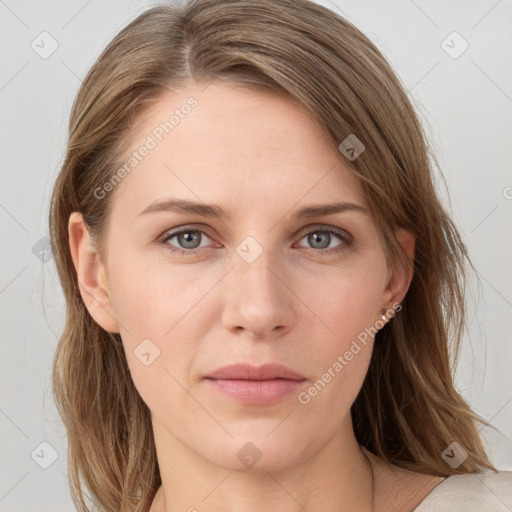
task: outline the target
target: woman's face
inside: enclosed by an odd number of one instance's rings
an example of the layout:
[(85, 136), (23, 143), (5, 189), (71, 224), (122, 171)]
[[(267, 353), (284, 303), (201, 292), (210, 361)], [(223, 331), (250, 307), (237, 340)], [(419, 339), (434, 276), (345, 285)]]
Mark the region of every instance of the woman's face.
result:
[[(257, 462), (259, 469), (286, 467), (311, 457), (350, 421), (350, 410), (367, 372), (373, 344), (373, 327), (379, 327), (380, 312), (401, 301), (412, 276), (388, 270), (380, 240), (359, 181), (347, 170), (317, 123), (295, 101), (269, 93), (237, 90), (217, 81), (205, 88), (191, 85), (177, 94), (165, 96), (136, 128), (127, 160), (134, 158), (121, 182), (95, 191), (100, 202), (104, 192), (114, 194), (107, 241), (108, 253), (105, 263), (86, 263), (91, 254), (79, 243), (81, 291), (90, 313), (105, 330), (120, 332), (134, 384), (151, 411), (159, 442), (169, 447), (180, 446), (217, 465), (239, 469)], [(272, 363), (283, 365), (299, 375), (303, 380), (271, 379), (272, 375), (258, 375), (267, 383), (206, 378), (225, 366), (243, 363), (257, 368)], [(413, 240), (404, 232), (399, 240), (412, 256)], [(349, 203), (348, 207), (321, 212), (322, 206)], [(165, 208), (165, 201), (182, 202), (182, 208)], [(77, 241), (76, 226), (70, 230), (72, 245)]]

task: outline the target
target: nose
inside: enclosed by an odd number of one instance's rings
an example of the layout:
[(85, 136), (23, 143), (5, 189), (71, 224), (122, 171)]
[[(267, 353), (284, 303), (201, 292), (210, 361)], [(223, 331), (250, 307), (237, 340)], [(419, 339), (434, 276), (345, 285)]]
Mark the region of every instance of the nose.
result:
[(281, 336), (290, 330), (296, 321), (296, 304), (299, 300), (293, 295), (290, 279), (290, 273), (285, 271), (283, 262), (277, 262), (277, 258), (272, 255), (270, 250), (266, 249), (253, 262), (248, 262), (235, 253), (233, 259), (233, 268), (226, 277), (224, 285), (225, 303), (222, 318), (222, 322), (226, 329), (234, 333), (244, 332), (254, 338), (266, 340)]

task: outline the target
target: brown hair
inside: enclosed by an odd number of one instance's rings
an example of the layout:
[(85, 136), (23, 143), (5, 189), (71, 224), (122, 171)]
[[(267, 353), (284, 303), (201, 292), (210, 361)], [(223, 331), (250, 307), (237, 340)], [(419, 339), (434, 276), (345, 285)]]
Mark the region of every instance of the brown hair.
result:
[[(119, 335), (106, 332), (91, 318), (82, 300), (69, 248), (68, 221), (72, 211), (81, 211), (104, 258), (112, 193), (100, 201), (93, 194), (121, 164), (135, 123), (165, 92), (174, 91), (191, 82), (206, 83), (216, 80), (255, 90), (272, 90), (295, 98), (320, 121), (344, 165), (359, 177), (382, 236), (389, 264), (409, 264), (392, 231), (399, 225), (416, 234), (414, 276), (399, 313), (377, 333), (369, 371), (351, 410), (356, 438), (364, 447), (390, 463), (410, 470), (441, 476), (495, 469), (487, 457), (475, 422), (488, 423), (473, 412), (454, 386), (449, 351), (452, 347), (454, 368), (459, 345), (465, 328), (465, 294), (466, 264), (473, 268), (460, 234), (440, 202), (433, 185), (432, 162), (425, 136), (404, 88), (381, 53), (357, 28), (334, 12), (306, 0), (196, 0), (183, 5), (162, 5), (147, 10), (122, 30), (104, 50), (84, 80), (72, 108), (66, 157), (54, 188), (49, 219), (52, 249), (67, 303), (65, 326), (56, 351), (53, 372), (53, 394), (68, 433), (68, 464), (73, 500), (81, 512), (86, 511), (81, 478), (101, 511), (147, 511), (161, 482), (156, 456), (149, 411), (132, 382)], [(442, 452), (455, 440), (469, 453), (467, 459), (455, 469), (442, 459)], [(338, 145), (352, 134), (365, 144), (365, 151), (352, 161), (338, 151)]]

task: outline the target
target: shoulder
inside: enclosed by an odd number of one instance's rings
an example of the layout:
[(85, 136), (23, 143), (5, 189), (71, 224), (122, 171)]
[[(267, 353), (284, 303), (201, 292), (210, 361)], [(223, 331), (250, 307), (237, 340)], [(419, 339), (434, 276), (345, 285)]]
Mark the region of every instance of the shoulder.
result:
[(499, 472), (477, 473), (449, 476), (433, 489), (413, 512), (510, 512), (512, 508), (512, 471), (497, 471)]

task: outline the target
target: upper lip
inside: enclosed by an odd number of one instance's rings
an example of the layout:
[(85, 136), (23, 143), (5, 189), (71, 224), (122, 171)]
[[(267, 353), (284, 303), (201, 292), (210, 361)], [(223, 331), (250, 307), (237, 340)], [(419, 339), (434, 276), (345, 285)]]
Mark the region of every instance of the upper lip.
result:
[(277, 378), (295, 380), (304, 380), (304, 376), (282, 365), (273, 363), (265, 364), (261, 366), (257, 367), (241, 363), (243, 364), (234, 364), (223, 367), (208, 374), (205, 378), (229, 380), (269, 380)]

